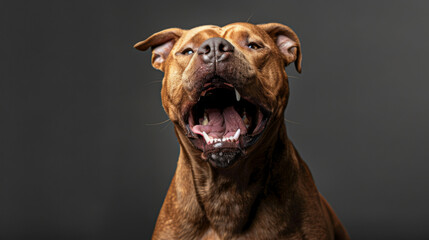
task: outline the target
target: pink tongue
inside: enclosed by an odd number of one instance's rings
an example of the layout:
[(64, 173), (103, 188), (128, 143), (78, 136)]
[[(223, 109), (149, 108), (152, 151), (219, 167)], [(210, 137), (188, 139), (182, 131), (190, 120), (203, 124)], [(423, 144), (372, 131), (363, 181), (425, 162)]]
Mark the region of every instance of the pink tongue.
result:
[[(217, 138), (228, 137), (233, 136), (238, 129), (240, 129), (240, 135), (246, 134), (246, 129), (240, 116), (235, 110), (233, 105), (222, 110), (218, 109), (206, 109), (205, 111), (207, 114), (209, 121), (207, 125), (196, 125), (192, 127), (192, 132), (202, 135), (202, 132), (206, 132), (210, 137)], [(202, 119), (199, 120), (202, 122)]]

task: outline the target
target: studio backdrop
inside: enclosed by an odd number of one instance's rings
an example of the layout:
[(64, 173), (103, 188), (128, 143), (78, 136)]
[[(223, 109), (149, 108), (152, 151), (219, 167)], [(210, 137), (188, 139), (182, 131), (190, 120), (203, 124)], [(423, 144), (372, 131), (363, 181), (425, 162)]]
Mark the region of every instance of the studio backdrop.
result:
[(429, 187), (428, 168), (429, 106), (429, 44), (429, 2), (421, 1), (252, 1), (1, 1), (0, 9), (0, 239), (149, 239), (176, 166), (179, 150), (173, 127), (162, 108), (160, 100), (162, 73), (150, 67), (150, 52), (135, 51), (133, 45), (154, 33), (169, 27), (192, 28), (203, 24), (225, 25), (232, 22), (268, 23), (277, 22), (290, 26), (300, 37), (303, 55), (302, 74), (297, 73), (293, 67), (287, 67), (291, 93), (285, 117), (288, 134), (312, 172), (318, 188), (333, 207), (353, 239), (425, 239), (429, 234), (428, 217)]

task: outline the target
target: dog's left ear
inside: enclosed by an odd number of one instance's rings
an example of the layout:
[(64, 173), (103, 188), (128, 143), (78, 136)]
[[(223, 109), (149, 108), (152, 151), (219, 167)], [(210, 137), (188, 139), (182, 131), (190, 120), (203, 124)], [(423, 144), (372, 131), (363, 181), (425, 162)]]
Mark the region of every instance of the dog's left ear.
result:
[(269, 23), (263, 24), (256, 25), (261, 28), (266, 32), (267, 32), (277, 45), (279, 49), (283, 56), (284, 61), (286, 66), (293, 62), (295, 63), (296, 70), (301, 74), (301, 63), (302, 59), (301, 48), (300, 43), (298, 37), (294, 31), (290, 28), (282, 24), (276, 23)]
[(151, 47), (152, 50), (152, 63), (153, 67), (159, 70), (164, 71), (164, 64), (177, 40), (180, 38), (185, 30), (177, 28), (171, 28), (159, 32), (154, 34), (148, 38), (135, 44), (134, 47), (139, 50), (144, 51)]

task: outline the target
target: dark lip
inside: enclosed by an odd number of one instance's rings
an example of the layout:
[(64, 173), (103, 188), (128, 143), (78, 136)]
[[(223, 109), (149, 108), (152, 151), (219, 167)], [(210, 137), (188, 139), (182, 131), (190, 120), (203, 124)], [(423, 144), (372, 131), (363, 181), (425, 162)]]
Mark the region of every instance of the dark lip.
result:
[[(184, 106), (181, 120), (184, 124), (186, 136), (190, 139), (195, 148), (201, 151), (206, 152), (211, 152), (219, 150), (215, 149), (213, 145), (207, 144), (200, 136), (196, 134), (191, 130), (190, 125), (188, 121), (190, 114), (193, 108), (198, 102), (201, 96), (203, 96), (207, 91), (218, 88), (227, 88), (232, 90), (236, 87), (232, 84), (228, 83), (224, 81), (216, 81), (204, 84), (202, 88), (198, 92), (197, 96), (199, 96), (197, 101), (191, 101)], [(239, 149), (243, 151), (256, 143), (266, 128), (267, 125), (271, 118), (270, 118), (272, 113), (262, 104), (258, 104), (250, 97), (241, 95), (241, 98), (258, 107), (258, 109), (262, 114), (263, 117), (261, 121), (257, 126), (261, 125), (257, 131), (250, 134), (242, 135), (239, 137), (239, 141), (235, 143), (228, 144), (220, 149)]]

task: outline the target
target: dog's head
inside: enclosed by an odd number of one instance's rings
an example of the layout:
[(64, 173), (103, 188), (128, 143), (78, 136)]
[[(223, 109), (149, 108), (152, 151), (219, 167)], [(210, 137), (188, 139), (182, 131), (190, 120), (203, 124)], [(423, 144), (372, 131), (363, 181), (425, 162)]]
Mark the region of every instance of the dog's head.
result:
[(238, 160), (250, 148), (257, 148), (259, 139), (271, 122), (282, 120), (289, 93), (285, 67), (294, 61), (297, 72), (301, 72), (301, 49), (298, 37), (288, 26), (275, 23), (256, 25), (245, 23), (235, 23), (223, 27), (211, 26), (203, 26), (188, 30), (174, 28), (163, 30), (136, 44), (135, 48), (143, 51), (152, 48), (152, 66), (164, 72), (163, 87), (161, 92), (163, 107), (176, 127), (178, 134), (186, 135), (189, 140), (189, 144), (202, 153), (202, 159), (208, 159), (213, 167), (228, 167)]

